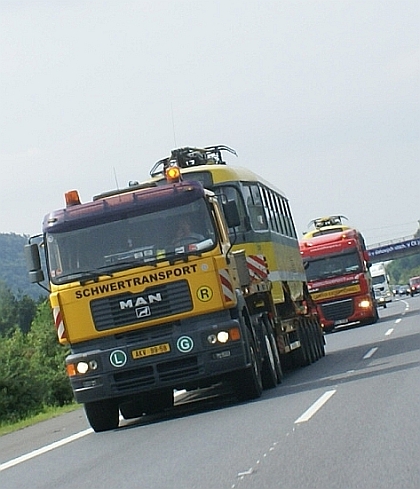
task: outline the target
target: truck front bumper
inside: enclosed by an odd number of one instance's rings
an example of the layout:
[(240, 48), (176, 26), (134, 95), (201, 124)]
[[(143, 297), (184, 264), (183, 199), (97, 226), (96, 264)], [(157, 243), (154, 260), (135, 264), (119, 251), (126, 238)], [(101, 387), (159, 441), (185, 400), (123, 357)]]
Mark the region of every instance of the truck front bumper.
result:
[[(215, 325), (205, 325), (192, 328), (176, 327), (165, 330), (157, 328), (154, 332), (162, 331), (163, 335), (155, 335), (155, 338), (142, 339), (121, 345), (108, 345), (80, 353), (73, 353), (67, 357), (68, 372), (74, 372), (70, 377), (71, 385), (77, 402), (83, 403), (112, 398), (129, 398), (138, 394), (163, 388), (179, 389), (197, 387), (208, 385), (213, 380), (218, 381), (230, 373), (245, 368), (247, 364), (247, 357), (243, 334), (238, 321), (231, 319)], [(86, 371), (81, 374), (79, 370)], [(219, 341), (218, 337), (224, 341)]]

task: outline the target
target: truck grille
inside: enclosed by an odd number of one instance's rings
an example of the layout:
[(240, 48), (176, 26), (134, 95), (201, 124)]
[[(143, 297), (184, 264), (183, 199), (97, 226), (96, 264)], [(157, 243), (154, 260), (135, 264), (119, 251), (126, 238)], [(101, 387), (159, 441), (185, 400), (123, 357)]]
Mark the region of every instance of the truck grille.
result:
[(145, 289), (142, 293), (135, 294), (131, 293), (119, 294), (104, 298), (92, 300), (90, 304), (93, 321), (96, 329), (101, 331), (144, 322), (188, 311), (192, 309), (192, 300), (189, 289), (188, 283), (185, 279), (180, 281), (174, 282)]
[(167, 362), (158, 363), (155, 367), (147, 366), (113, 374), (113, 391), (120, 394), (127, 393), (132, 390), (152, 386), (160, 385), (160, 383), (174, 382), (193, 378), (203, 372), (198, 363), (198, 358), (193, 356), (181, 358)]
[(325, 319), (334, 321), (342, 319), (346, 319), (353, 315), (353, 299), (346, 299), (344, 300), (338, 301), (321, 304), (321, 310), (323, 315)]

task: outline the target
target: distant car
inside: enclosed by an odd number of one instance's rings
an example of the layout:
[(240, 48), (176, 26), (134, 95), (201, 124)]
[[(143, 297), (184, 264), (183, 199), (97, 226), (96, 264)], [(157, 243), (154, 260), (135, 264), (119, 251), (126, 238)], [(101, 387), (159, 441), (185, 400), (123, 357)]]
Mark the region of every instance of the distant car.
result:
[(395, 294), (399, 296), (408, 295), (409, 295), (409, 286), (407, 285), (397, 285), (395, 288)]

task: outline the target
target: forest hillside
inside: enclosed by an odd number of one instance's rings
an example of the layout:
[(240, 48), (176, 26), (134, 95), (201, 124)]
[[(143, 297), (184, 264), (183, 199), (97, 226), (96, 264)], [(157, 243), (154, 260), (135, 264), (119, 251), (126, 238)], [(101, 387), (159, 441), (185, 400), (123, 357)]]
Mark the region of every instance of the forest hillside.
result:
[(15, 297), (20, 298), (25, 295), (37, 300), (41, 297), (46, 297), (46, 293), (42, 288), (35, 284), (29, 282), (26, 266), (24, 252), (24, 245), (28, 243), (28, 236), (11, 233), (5, 234), (0, 232), (0, 281), (12, 292)]

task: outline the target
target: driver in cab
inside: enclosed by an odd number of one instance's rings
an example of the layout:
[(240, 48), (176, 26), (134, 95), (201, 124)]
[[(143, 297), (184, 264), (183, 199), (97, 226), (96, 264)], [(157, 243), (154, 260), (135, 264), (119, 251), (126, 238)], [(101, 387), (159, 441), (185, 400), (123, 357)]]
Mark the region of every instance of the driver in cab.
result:
[(190, 217), (184, 217), (179, 220), (177, 229), (176, 230), (173, 242), (175, 246), (184, 246), (190, 244), (199, 242), (204, 240), (204, 236), (200, 234), (195, 232), (192, 225)]

